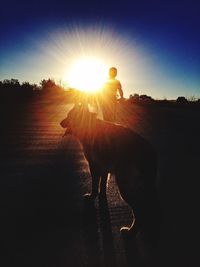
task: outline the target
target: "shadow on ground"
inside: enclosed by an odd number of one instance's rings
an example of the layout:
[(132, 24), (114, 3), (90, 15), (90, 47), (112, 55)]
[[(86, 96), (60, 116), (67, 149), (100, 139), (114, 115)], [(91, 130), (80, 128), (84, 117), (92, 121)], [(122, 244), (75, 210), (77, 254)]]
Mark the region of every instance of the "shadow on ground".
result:
[[(85, 205), (81, 196), (90, 189), (89, 174), (81, 149), (74, 141), (62, 141), (62, 131), (59, 127), (59, 121), (65, 117), (66, 105), (62, 103), (53, 104), (30, 103), (26, 105), (13, 107), (5, 115), (6, 107), (2, 107), (1, 111), (3, 128), (1, 134), (0, 168), (1, 174), (0, 186), (1, 206), (1, 240), (3, 247), (1, 261), (1, 266), (60, 266), (80, 267), (85, 266), (110, 266), (122, 267), (137, 266), (137, 254), (134, 241), (123, 242), (118, 231), (125, 221), (130, 221), (130, 215), (120, 203), (114, 193), (115, 183), (111, 184), (107, 195), (108, 201), (97, 199), (94, 207)], [(125, 116), (129, 125), (153, 142), (159, 156), (159, 191), (163, 215), (163, 221), (160, 246), (158, 251), (159, 267), (187, 267), (199, 265), (198, 240), (199, 227), (197, 218), (200, 200), (198, 190), (200, 152), (200, 133), (199, 124), (200, 114), (196, 111), (172, 110), (165, 108), (156, 109), (133, 106)]]

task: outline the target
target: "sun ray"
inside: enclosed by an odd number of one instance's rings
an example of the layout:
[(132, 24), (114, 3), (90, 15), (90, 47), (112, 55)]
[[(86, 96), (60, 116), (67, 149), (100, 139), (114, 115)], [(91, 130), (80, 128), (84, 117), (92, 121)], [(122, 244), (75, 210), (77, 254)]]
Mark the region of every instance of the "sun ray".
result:
[[(48, 70), (48, 72), (53, 74), (49, 77), (53, 77), (55, 81), (60, 80), (65, 89), (72, 87), (83, 87), (79, 84), (81, 79), (80, 75), (83, 71), (86, 72), (87, 66), (81, 69), (78, 76), (72, 73), (77, 71), (72, 70), (77, 63), (86, 59), (90, 61), (89, 67), (93, 65), (92, 71), (88, 72), (87, 84), (82, 90), (92, 91), (98, 89), (92, 87), (100, 87), (92, 84), (94, 83), (98, 84), (97, 80), (102, 79), (101, 73), (102, 65), (104, 65), (104, 71), (107, 72), (110, 67), (115, 66), (119, 71), (119, 80), (124, 82), (123, 83), (124, 92), (126, 96), (127, 89), (132, 89), (130, 86), (130, 82), (133, 78), (133, 73), (137, 80), (139, 76), (136, 72), (144, 68), (139, 68), (135, 69), (135, 63), (140, 62), (142, 58), (131, 37), (124, 33), (118, 32), (110, 25), (99, 24), (91, 26), (85, 25), (86, 26), (70, 25), (72, 24), (59, 28), (47, 36), (44, 41), (40, 41), (38, 45), (40, 48), (42, 53), (40, 62), (44, 65), (42, 69)], [(98, 66), (100, 69), (96, 78), (92, 74)], [(46, 62), (44, 58), (48, 59), (47, 64)], [(76, 78), (70, 78), (71, 75)], [(71, 81), (75, 79), (75, 83)], [(95, 79), (95, 82), (90, 80)], [(86, 77), (87, 75), (82, 75)]]

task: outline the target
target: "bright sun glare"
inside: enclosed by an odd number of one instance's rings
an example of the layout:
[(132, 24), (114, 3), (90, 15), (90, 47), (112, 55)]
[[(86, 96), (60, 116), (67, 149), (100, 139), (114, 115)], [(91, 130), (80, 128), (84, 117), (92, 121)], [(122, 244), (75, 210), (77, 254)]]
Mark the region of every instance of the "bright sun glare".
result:
[(101, 59), (93, 57), (85, 57), (77, 60), (73, 62), (73, 63), (68, 70), (66, 74), (65, 79), (66, 82), (70, 87), (75, 88), (79, 90), (90, 92), (94, 92), (99, 90), (105, 82), (108, 75), (108, 69), (106, 65)]

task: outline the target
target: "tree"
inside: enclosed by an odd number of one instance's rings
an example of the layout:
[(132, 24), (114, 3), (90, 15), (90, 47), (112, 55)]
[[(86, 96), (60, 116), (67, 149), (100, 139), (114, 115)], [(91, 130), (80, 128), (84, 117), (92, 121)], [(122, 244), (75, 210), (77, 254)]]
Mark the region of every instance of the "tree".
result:
[(64, 91), (64, 90), (61, 86), (57, 85), (56, 84), (54, 80), (49, 78), (48, 80), (43, 79), (40, 83), (42, 91), (45, 93), (52, 94), (58, 94)]
[(184, 104), (188, 103), (188, 100), (183, 96), (179, 96), (176, 101), (176, 102), (180, 104)]
[(43, 79), (40, 83), (42, 90), (46, 91), (44, 92), (49, 92), (51, 90), (53, 90), (51, 89), (57, 85), (55, 84), (54, 80), (49, 78), (48, 80)]
[(142, 95), (140, 95), (139, 99), (143, 101), (152, 101), (153, 100), (152, 97), (144, 94)]

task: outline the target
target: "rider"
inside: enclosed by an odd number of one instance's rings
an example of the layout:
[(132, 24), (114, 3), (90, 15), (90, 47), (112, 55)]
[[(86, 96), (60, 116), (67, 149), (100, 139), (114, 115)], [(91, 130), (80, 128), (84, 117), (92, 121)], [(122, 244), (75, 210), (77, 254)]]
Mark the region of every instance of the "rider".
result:
[(110, 121), (114, 122), (115, 120), (116, 115), (117, 95), (119, 93), (121, 99), (123, 99), (123, 94), (122, 87), (120, 81), (115, 78), (117, 75), (117, 68), (113, 67), (112, 66), (109, 70), (109, 78), (105, 84), (104, 85), (102, 91), (102, 99), (101, 103), (103, 116), (104, 120)]

